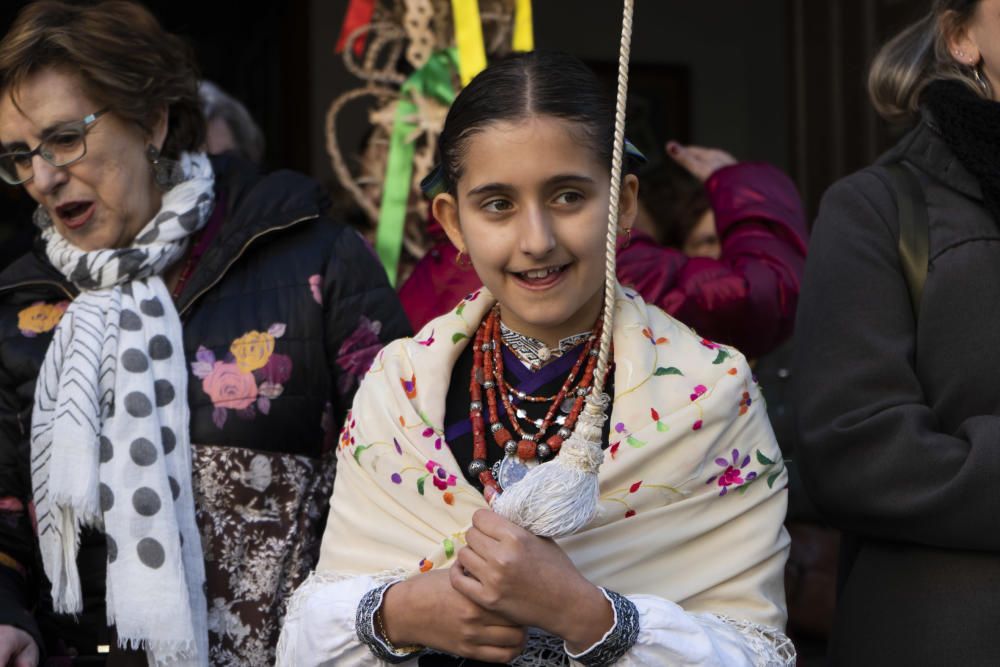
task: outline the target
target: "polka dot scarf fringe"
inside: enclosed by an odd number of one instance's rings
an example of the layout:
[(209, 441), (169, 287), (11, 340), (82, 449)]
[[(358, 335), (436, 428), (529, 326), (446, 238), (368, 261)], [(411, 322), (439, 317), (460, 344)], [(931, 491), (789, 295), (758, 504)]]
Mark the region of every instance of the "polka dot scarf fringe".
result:
[(68, 308), (50, 343), (37, 381), (31, 431), (32, 475), (41, 551), (57, 612), (80, 613), (82, 602), (76, 559), (81, 527), (92, 526), (105, 531), (108, 551), (107, 602), (108, 624), (115, 624), (121, 645), (146, 649), (150, 665), (207, 666), (207, 631), (203, 556), (195, 519), (192, 490), (186, 367), (180, 319), (160, 273), (183, 255), (192, 233), (205, 225), (213, 206), (214, 175), (205, 154), (185, 154), (180, 162), (186, 179), (164, 194), (161, 211), (140, 231), (132, 247), (85, 252), (71, 245), (61, 236), (41, 209), (36, 214), (50, 261), (82, 291)]

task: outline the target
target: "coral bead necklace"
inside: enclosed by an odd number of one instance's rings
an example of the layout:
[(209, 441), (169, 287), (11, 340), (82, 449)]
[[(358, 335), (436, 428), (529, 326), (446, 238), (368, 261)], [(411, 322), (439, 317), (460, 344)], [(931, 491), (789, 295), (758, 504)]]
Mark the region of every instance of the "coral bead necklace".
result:
[[(473, 365), (470, 381), (470, 417), (473, 439), (473, 460), (469, 467), (470, 474), (482, 483), (487, 500), (507, 486), (516, 482), (533, 466), (557, 454), (563, 442), (570, 436), (592, 386), (597, 357), (595, 343), (601, 336), (600, 325), (587, 339), (574, 366), (555, 396), (537, 397), (512, 390), (505, 378), (499, 308), (495, 307), (480, 325), (474, 338)], [(517, 410), (511, 401), (514, 396), (521, 401), (536, 403), (552, 402), (535, 433), (528, 433), (520, 423)], [(488, 414), (490, 435), (496, 444), (504, 449), (505, 456), (493, 470), (487, 465), (487, 429), (483, 413)], [(569, 406), (565, 420), (556, 433), (546, 435), (552, 428), (556, 413), (564, 405)], [(498, 406), (502, 402), (513, 433), (501, 423)]]

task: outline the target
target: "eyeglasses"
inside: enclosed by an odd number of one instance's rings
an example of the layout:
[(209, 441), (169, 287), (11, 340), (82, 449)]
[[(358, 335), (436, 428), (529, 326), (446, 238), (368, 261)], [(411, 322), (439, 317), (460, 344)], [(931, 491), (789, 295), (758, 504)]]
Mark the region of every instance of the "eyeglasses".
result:
[(95, 113), (89, 115), (80, 121), (66, 123), (50, 130), (47, 135), (34, 150), (19, 150), (0, 154), (0, 178), (10, 185), (24, 184), (33, 178), (33, 158), (37, 154), (54, 167), (66, 167), (82, 159), (87, 153), (86, 135), (92, 125), (109, 110), (103, 109)]

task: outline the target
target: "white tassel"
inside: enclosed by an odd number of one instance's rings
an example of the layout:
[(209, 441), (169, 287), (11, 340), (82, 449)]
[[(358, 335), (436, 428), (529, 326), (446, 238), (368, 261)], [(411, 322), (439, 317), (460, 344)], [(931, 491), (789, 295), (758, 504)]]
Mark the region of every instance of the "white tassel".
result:
[(590, 523), (596, 513), (599, 495), (598, 471), (603, 459), (602, 441), (603, 425), (607, 418), (606, 409), (610, 401), (607, 394), (601, 393), (588, 399), (586, 408), (579, 417), (572, 434), (563, 444), (556, 458), (532, 469), (518, 482), (494, 497), (491, 507), (499, 515), (539, 536), (558, 537), (575, 533)]

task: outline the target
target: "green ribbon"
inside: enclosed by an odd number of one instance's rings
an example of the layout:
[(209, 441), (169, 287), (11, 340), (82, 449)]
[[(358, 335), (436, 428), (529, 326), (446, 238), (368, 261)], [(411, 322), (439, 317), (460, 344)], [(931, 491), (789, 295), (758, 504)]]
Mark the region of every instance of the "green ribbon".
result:
[(395, 286), (402, 246), (407, 209), (411, 187), (415, 147), (412, 136), (419, 126), (411, 121), (418, 113), (418, 108), (412, 97), (414, 91), (427, 98), (432, 98), (445, 105), (450, 105), (456, 95), (452, 82), (454, 74), (458, 68), (457, 49), (451, 48), (433, 54), (423, 66), (412, 74), (402, 85), (400, 99), (395, 112), (394, 124), (391, 136), (375, 243), (376, 251), (388, 275), (391, 284)]

